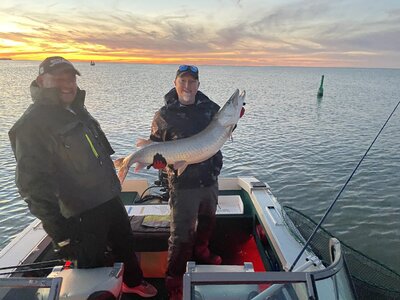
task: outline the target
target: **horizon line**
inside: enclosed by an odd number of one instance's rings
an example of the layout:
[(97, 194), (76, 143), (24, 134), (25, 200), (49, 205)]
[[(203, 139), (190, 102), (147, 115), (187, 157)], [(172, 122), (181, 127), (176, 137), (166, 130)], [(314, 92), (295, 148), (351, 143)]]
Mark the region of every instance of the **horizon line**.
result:
[[(378, 69), (399, 70), (400, 68), (396, 67), (375, 67), (353, 66), (321, 66), (299, 65), (245, 65), (237, 64), (239, 65), (227, 64), (213, 64), (201, 63), (197, 63), (193, 65), (199, 66), (222, 67), (268, 67), (272, 68), (276, 67), (289, 68), (327, 68), (344, 69)], [(116, 60), (111, 61), (107, 60), (98, 60), (74, 59), (67, 59), (73, 62), (85, 63), (89, 63), (92, 61), (96, 63), (126, 64), (149, 65), (180, 65), (180, 63), (162, 62), (154, 63), (150, 62), (120, 61)], [(40, 62), (44, 60), (38, 59), (18, 59), (7, 57), (0, 57), (0, 61), (35, 61)]]

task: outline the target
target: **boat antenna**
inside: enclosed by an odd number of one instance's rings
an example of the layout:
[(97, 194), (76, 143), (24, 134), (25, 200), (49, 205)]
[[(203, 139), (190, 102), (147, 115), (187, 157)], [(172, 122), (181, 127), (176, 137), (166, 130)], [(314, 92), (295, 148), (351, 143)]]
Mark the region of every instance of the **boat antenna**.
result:
[(308, 239), (300, 252), (294, 261), (292, 265), (289, 270), (290, 273), (308, 246), (318, 230), (321, 226), (337, 201), (348, 184), (357, 170), (377, 139), (394, 113), (398, 107), (400, 103), (400, 101), (399, 101), (376, 136), (364, 154), (343, 186), (335, 198), (332, 202), (323, 216), (317, 225)]

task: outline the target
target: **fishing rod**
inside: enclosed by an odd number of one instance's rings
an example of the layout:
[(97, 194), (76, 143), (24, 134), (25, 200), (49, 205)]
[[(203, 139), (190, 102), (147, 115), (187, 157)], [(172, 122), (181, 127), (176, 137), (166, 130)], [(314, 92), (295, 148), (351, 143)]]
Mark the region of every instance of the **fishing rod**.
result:
[[(44, 265), (51, 264), (55, 265), (60, 263), (64, 264), (65, 262), (66, 261), (62, 259), (58, 259), (56, 260), (52, 260), (40, 262), (28, 264), (23, 264), (12, 266), (5, 267), (1, 267), (0, 270), (4, 270), (18, 268), (34, 267)], [(23, 270), (21, 271), (25, 271), (27, 270)]]
[(13, 271), (5, 272), (0, 273), (0, 275), (5, 275), (21, 273), (30, 272), (42, 271), (52, 269), (55, 267), (53, 266), (47, 266), (49, 267), (36, 268), (20, 270), (17, 270)]
[(357, 170), (377, 139), (394, 113), (397, 109), (400, 103), (400, 101), (399, 101), (376, 136), (368, 148), (347, 180), (341, 189), (338, 194), (332, 202), (323, 216), (320, 221), (317, 225), (308, 239), (300, 252), (294, 261), (292, 265), (289, 270), (290, 273), (308, 246), (318, 230), (321, 226), (337, 201)]

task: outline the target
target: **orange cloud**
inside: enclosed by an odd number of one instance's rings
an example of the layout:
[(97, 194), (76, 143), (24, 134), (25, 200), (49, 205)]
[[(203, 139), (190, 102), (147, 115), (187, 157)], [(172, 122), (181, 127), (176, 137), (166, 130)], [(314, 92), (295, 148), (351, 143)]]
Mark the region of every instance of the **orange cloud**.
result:
[(77, 61), (91, 61), (146, 63), (168, 64), (185, 62), (195, 64), (225, 65), (322, 66), (372, 66), (393, 67), (393, 62), (400, 62), (400, 55), (397, 43), (400, 33), (397, 25), (400, 18), (400, 13), (392, 12), (379, 19), (369, 21), (353, 19), (349, 20), (343, 19), (338, 23), (329, 15), (337, 7), (327, 3), (301, 2), (296, 4), (282, 5), (270, 11), (252, 9), (244, 10), (245, 2), (242, 2), (238, 11), (240, 17), (224, 20), (210, 12), (210, 17), (198, 16), (195, 12), (157, 13), (142, 15), (116, 9), (109, 11), (97, 11), (93, 13), (87, 10), (68, 7), (69, 14), (55, 9), (59, 3), (37, 11), (31, 11), (26, 18), (21, 12), (18, 16), (15, 12), (22, 7), (8, 7), (0, 17), (5, 20), (0, 25), (0, 57), (6, 57), (22, 60), (41, 60), (50, 55), (62, 55)]

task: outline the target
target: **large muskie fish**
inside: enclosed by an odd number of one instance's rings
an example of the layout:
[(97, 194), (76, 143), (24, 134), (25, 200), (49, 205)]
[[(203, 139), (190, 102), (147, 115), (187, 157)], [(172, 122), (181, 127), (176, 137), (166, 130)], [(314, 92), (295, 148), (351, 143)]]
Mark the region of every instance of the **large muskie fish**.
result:
[(173, 165), (179, 176), (186, 169), (187, 165), (201, 162), (206, 160), (216, 154), (230, 136), (241, 115), (241, 111), (244, 104), (245, 94), (245, 90), (240, 93), (237, 89), (230, 98), (214, 117), (208, 126), (202, 131), (197, 134), (190, 137), (171, 141), (161, 142), (152, 142), (142, 140), (136, 144), (138, 146), (142, 145), (142, 148), (126, 157), (117, 159), (114, 163), (118, 170), (118, 176), (122, 184), (125, 179), (129, 168), (132, 164), (136, 163), (135, 172), (153, 163), (153, 158), (156, 154), (160, 154), (166, 159), (167, 163)]

